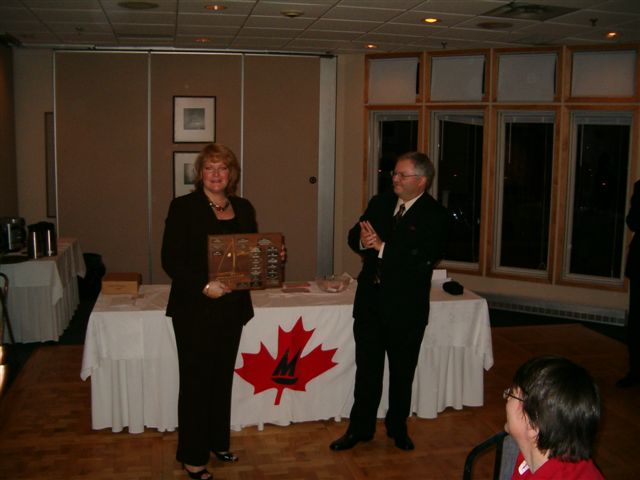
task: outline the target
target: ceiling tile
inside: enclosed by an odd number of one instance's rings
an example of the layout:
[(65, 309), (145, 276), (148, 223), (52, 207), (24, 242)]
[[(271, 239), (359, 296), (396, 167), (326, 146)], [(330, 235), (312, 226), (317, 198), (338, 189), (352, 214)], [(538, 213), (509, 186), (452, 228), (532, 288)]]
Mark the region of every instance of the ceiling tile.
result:
[(256, 16), (252, 16), (247, 19), (246, 26), (249, 27), (262, 27), (283, 28), (287, 28), (297, 30), (302, 30), (309, 26), (313, 21), (313, 19), (299, 17), (299, 18), (276, 17)]
[[(346, 20), (383, 22), (393, 19), (403, 12), (402, 10), (396, 9), (369, 8), (367, 7), (346, 7), (336, 6), (328, 11), (324, 16), (324, 18)], [(393, 1), (388, 3), (393, 6)]]
[(351, 31), (363, 33), (374, 29), (381, 24), (380, 23), (349, 20), (337, 20), (321, 19), (313, 23), (313, 29), (322, 30)]
[[(509, 4), (508, 0), (223, 0), (228, 9), (217, 12), (207, 11), (204, 7), (213, 0), (154, 0), (159, 6), (149, 10), (132, 10), (121, 7), (118, 0), (0, 0), (0, 34), (13, 36), (29, 46), (63, 46), (67, 44), (76, 46), (87, 38), (102, 46), (113, 40), (102, 36), (114, 35), (109, 26), (128, 35), (117, 38), (120, 47), (158, 47), (193, 48), (194, 39), (201, 37), (211, 38), (211, 42), (197, 48), (239, 48), (230, 39), (242, 39), (242, 48), (257, 50), (264, 48), (264, 38), (274, 38), (265, 48), (316, 52), (365, 52), (365, 40), (380, 43), (379, 51), (406, 51), (435, 48), (445, 42), (447, 49), (499, 46), (523, 46), (596, 43), (601, 44), (602, 29), (612, 28), (619, 32), (619, 36), (608, 44), (639, 42), (640, 0), (532, 0), (538, 4), (573, 8), (579, 11), (543, 22), (510, 19), (511, 27), (499, 30), (479, 29), (477, 24), (484, 21), (497, 21), (498, 17), (487, 17), (485, 12)], [(300, 18), (287, 18), (280, 14), (285, 8), (304, 11)], [(420, 23), (427, 15), (441, 18), (440, 24), (431, 26)], [(591, 18), (597, 18), (596, 27), (591, 26)]]
[(331, 6), (328, 4), (304, 4), (294, 3), (272, 2), (259, 2), (255, 7), (252, 13), (253, 15), (272, 16), (281, 16), (281, 12), (287, 10), (296, 10), (304, 13), (299, 18), (317, 18), (327, 11)]
[(357, 32), (341, 31), (312, 30), (311, 30), (306, 30), (300, 34), (300, 38), (314, 39), (323, 40), (339, 40), (350, 41), (355, 39), (361, 36), (361, 34)]
[(178, 25), (203, 26), (203, 27), (216, 26), (229, 26), (240, 27), (245, 23), (247, 16), (236, 15), (223, 17), (203, 15), (187, 14), (180, 14), (178, 17)]

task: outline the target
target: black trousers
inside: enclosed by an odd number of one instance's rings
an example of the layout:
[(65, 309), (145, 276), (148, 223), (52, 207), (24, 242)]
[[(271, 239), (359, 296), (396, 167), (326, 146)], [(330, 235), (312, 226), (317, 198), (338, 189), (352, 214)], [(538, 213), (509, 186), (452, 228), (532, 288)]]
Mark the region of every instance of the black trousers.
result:
[(388, 358), (389, 366), (389, 408), (385, 417), (385, 423), (388, 433), (393, 436), (406, 434), (406, 419), (410, 416), (412, 386), (428, 315), (427, 310), (424, 322), (407, 322), (398, 311), (398, 318), (384, 318), (378, 305), (373, 305), (366, 315), (356, 317), (354, 323), (354, 336), (356, 348), (356, 374), (354, 394), (354, 403), (350, 414), (349, 433), (364, 437), (372, 436), (376, 428), (377, 411), (382, 397), (385, 354)]
[(629, 373), (633, 376), (640, 377), (640, 278), (630, 279), (629, 304), (629, 309), (627, 322), (626, 333), (629, 357)]
[(232, 385), (236, 358), (243, 325), (232, 318), (173, 317), (173, 324), (177, 345), (179, 365), (178, 435), (177, 460), (190, 465), (207, 465), (211, 451), (225, 451), (229, 449), (230, 435), (230, 420)]

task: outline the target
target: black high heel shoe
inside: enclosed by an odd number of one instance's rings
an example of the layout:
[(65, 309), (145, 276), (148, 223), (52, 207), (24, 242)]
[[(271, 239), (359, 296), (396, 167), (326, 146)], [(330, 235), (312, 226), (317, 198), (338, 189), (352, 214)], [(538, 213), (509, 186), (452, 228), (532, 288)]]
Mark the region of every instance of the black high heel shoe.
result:
[(225, 462), (235, 462), (239, 460), (239, 457), (229, 451), (225, 452), (220, 452), (214, 451), (212, 452), (218, 460)]
[(206, 468), (204, 468), (196, 472), (192, 472), (187, 469), (185, 465), (186, 464), (182, 464), (183, 468), (190, 478), (194, 480), (213, 480), (213, 476), (210, 473)]

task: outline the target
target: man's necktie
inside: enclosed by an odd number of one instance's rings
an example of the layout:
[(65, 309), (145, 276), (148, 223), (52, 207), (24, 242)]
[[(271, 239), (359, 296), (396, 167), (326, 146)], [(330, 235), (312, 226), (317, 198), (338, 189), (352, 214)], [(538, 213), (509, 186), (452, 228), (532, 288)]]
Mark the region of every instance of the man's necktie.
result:
[(394, 216), (394, 226), (398, 224), (404, 213), (405, 209), (405, 205), (403, 204), (401, 204), (398, 210)]

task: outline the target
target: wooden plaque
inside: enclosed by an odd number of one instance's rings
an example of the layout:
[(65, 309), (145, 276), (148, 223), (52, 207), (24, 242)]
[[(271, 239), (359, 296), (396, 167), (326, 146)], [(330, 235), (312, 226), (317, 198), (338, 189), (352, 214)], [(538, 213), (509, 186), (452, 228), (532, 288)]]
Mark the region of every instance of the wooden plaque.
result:
[(209, 279), (221, 281), (234, 290), (277, 288), (282, 285), (283, 269), (280, 253), (283, 242), (283, 236), (279, 233), (257, 233), (253, 234), (208, 235), (208, 259)]

